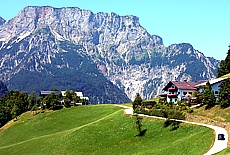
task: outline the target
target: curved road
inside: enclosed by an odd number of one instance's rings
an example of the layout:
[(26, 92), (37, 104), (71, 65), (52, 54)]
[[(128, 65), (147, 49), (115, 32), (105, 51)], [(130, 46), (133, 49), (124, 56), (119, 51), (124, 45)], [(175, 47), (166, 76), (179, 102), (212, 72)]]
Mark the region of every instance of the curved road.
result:
[[(227, 131), (223, 128), (216, 126), (205, 124), (200, 123), (192, 122), (181, 120), (175, 120), (177, 121), (185, 123), (193, 124), (207, 127), (213, 129), (215, 132), (215, 140), (213, 145), (211, 149), (210, 147), (210, 151), (209, 149), (204, 155), (211, 155), (221, 151), (225, 149), (226, 147), (227, 149), (228, 139), (228, 135)], [(124, 112), (127, 114), (133, 115), (133, 111), (132, 107), (124, 106), (120, 105), (116, 105), (123, 108), (125, 108)], [(139, 116), (143, 116), (152, 118), (165, 119), (165, 118), (153, 116), (143, 115), (145, 114), (139, 114)], [(218, 134), (224, 134), (225, 136), (225, 140), (218, 140)], [(176, 119), (171, 119), (174, 120)]]

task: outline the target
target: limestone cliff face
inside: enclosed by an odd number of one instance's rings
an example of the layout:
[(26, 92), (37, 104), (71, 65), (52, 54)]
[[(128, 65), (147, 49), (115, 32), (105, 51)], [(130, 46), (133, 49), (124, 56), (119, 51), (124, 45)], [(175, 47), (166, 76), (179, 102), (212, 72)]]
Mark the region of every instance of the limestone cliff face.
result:
[[(96, 65), (96, 69), (115, 85), (125, 92), (130, 99), (134, 99), (136, 93), (140, 93), (143, 99), (148, 99), (153, 97), (161, 92), (161, 88), (170, 80), (177, 78), (177, 80), (201, 80), (211, 78), (215, 76), (219, 61), (212, 58), (205, 57), (202, 53), (192, 47), (192, 45), (186, 43), (176, 44), (165, 47), (160, 36), (149, 34), (146, 29), (141, 26), (138, 17), (130, 15), (128, 16), (120, 16), (115, 13), (106, 13), (100, 12), (96, 14), (88, 10), (84, 10), (76, 7), (68, 8), (36, 7), (27, 7), (20, 11), (18, 15), (0, 26), (0, 58), (1, 62), (0, 67), (2, 71), (0, 74), (3, 81), (9, 81), (21, 70), (34, 71), (48, 73), (52, 76), (52, 71), (45, 66), (52, 66), (52, 70), (59, 68), (71, 68), (69, 63), (70, 59), (65, 59), (59, 55), (72, 53), (68, 51), (74, 51), (83, 57), (89, 62)], [(77, 73), (77, 62), (73, 68)]]
[(5, 22), (5, 21), (1, 16), (0, 18), (0, 25), (4, 24)]

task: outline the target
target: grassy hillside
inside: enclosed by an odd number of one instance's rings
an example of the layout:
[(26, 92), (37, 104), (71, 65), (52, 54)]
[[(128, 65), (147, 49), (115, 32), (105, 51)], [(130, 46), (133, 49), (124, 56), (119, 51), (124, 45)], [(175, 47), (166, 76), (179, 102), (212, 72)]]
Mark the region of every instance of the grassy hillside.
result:
[(214, 139), (213, 132), (212, 130), (204, 127), (182, 124), (179, 129), (172, 131), (168, 128), (163, 128), (163, 121), (148, 118), (144, 118), (143, 123), (143, 129), (147, 129), (146, 134), (142, 137), (134, 137), (137, 133), (135, 127), (134, 118), (123, 116), (123, 109), (110, 105), (105, 105), (95, 106), (90, 105), (59, 110), (61, 111), (47, 112), (32, 117), (30, 113), (25, 114), (19, 118), (19, 122), (0, 133), (0, 154), (8, 155), (15, 154), (50, 154), (91, 154), (106, 154), (104, 155), (113, 154), (177, 154), (192, 154), (197, 155), (202, 154), (209, 149)]
[(220, 122), (230, 122), (230, 114), (229, 116), (230, 111), (230, 107), (223, 109), (222, 109), (217, 105), (212, 108), (210, 109), (205, 109), (205, 106), (195, 109), (194, 110), (193, 115), (203, 116), (204, 117)]

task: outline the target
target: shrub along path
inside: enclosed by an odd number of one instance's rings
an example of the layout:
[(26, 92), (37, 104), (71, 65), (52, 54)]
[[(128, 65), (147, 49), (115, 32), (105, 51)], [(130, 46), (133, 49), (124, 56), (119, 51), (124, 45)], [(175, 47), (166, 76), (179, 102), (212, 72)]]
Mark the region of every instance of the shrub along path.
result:
[[(194, 116), (189, 115), (186, 119), (188, 121), (180, 120), (175, 120), (177, 121), (185, 123), (198, 125), (207, 127), (213, 129), (215, 132), (215, 140), (213, 146), (204, 154), (206, 155), (210, 155), (221, 151), (228, 147), (228, 132), (225, 128), (225, 127), (229, 127), (229, 125), (225, 126), (227, 125), (224, 123), (214, 121), (206, 119), (207, 118), (202, 118), (198, 116)], [(133, 110), (132, 107), (125, 106), (119, 105), (115, 105), (117, 106), (125, 108), (124, 112), (127, 114), (131, 115), (133, 114)], [(143, 115), (145, 114), (139, 114), (140, 116), (151, 117), (149, 118), (165, 119), (165, 118), (153, 116)], [(224, 134), (225, 136), (225, 140), (218, 140), (218, 134)], [(191, 122), (193, 121), (199, 121), (197, 122)], [(210, 123), (208, 124), (203, 124), (205, 123)], [(203, 123), (200, 123), (201, 122)]]

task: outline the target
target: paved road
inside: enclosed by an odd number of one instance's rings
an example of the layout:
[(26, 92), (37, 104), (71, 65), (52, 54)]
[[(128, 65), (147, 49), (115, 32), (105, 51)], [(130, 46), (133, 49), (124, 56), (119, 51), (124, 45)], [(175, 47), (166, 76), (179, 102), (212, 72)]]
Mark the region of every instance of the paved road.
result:
[[(223, 128), (216, 126), (205, 124), (200, 123), (192, 122), (181, 120), (177, 120), (175, 121), (180, 121), (180, 122), (192, 124), (208, 127), (214, 130), (215, 132), (215, 140), (213, 146), (203, 155), (211, 155), (221, 151), (225, 149), (226, 147), (227, 149), (228, 139), (228, 135), (227, 131)], [(125, 108), (124, 112), (127, 114), (133, 115), (133, 111), (132, 107), (125, 106), (119, 105), (117, 105), (117, 106)], [(165, 118), (153, 116), (143, 115), (145, 114), (139, 114), (139, 116), (143, 116), (152, 118), (165, 119)], [(225, 140), (218, 140), (218, 134), (224, 134), (225, 136)]]

